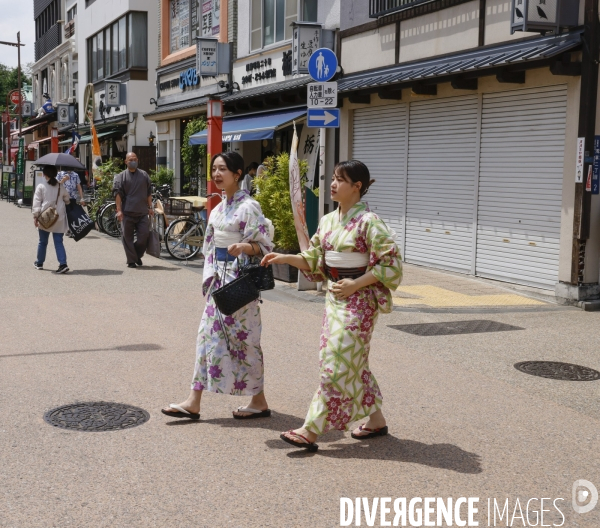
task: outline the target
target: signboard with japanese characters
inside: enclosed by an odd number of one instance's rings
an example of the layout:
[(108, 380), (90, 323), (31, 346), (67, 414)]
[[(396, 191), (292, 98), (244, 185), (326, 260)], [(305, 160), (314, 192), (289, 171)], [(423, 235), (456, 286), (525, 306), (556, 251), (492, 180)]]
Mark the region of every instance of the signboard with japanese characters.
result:
[(544, 34), (551, 31), (557, 34), (560, 28), (568, 28), (578, 26), (579, 10), (579, 2), (571, 0), (512, 0), (511, 33), (516, 31), (531, 32), (540, 32)]
[(202, 25), (201, 30), (201, 36), (205, 37), (210, 36), (218, 36), (220, 31), (220, 4), (221, 0), (202, 0), (202, 14), (201, 21)]
[(321, 26), (313, 24), (297, 24), (294, 27), (292, 49), (292, 70), (294, 74), (299, 74), (308, 73), (308, 62), (314, 51), (320, 48), (321, 40)]
[(105, 106), (110, 108), (111, 107), (117, 107), (121, 106), (121, 99), (120, 94), (121, 88), (121, 84), (119, 81), (115, 81), (111, 80), (105, 82)]
[(576, 183), (583, 183), (583, 174), (585, 154), (585, 138), (581, 137), (583, 138), (578, 138), (577, 145), (576, 171), (575, 176), (576, 174)]
[(218, 59), (217, 55), (218, 43), (217, 39), (209, 38), (200, 38), (197, 42), (197, 72), (202, 76), (213, 76), (218, 74)]
[(594, 157), (593, 166), (592, 189), (592, 194), (600, 194), (600, 136), (595, 136), (594, 141)]
[(337, 82), (324, 82), (322, 83), (310, 83), (307, 87), (307, 104), (308, 108), (333, 108), (337, 107), (338, 86)]

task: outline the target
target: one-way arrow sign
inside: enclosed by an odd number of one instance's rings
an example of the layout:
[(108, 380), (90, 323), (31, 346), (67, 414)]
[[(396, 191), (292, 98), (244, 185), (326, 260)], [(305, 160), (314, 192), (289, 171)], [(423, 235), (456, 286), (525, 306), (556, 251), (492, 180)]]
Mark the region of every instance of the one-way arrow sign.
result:
[(327, 109), (322, 109), (308, 109), (307, 116), (307, 126), (313, 128), (320, 128), (324, 127), (331, 128), (339, 128), (340, 124), (340, 109), (335, 108)]

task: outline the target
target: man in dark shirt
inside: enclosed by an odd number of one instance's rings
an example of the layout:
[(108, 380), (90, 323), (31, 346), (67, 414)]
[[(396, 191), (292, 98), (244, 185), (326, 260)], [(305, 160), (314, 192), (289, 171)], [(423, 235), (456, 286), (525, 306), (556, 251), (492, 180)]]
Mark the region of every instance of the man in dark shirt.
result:
[[(142, 257), (146, 251), (149, 234), (149, 214), (153, 216), (151, 182), (149, 176), (145, 171), (138, 169), (138, 159), (135, 153), (127, 153), (125, 161), (128, 168), (114, 177), (113, 190), (115, 195), (117, 214), (117, 219), (121, 222), (122, 230), (122, 240), (125, 251), (128, 267), (133, 268), (142, 265)], [(134, 244), (134, 233), (138, 238)]]

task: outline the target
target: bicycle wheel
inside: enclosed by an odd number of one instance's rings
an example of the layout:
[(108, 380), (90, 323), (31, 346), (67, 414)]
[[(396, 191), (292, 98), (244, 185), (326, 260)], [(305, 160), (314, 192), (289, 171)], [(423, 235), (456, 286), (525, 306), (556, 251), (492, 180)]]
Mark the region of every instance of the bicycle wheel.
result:
[(101, 217), (101, 221), (104, 232), (109, 235), (116, 238), (121, 237), (121, 223), (117, 220), (116, 213), (116, 204), (112, 203), (107, 206), (102, 213)]
[(165, 243), (168, 253), (173, 257), (179, 260), (186, 260), (195, 257), (201, 249), (204, 242), (204, 231), (201, 225), (192, 220), (183, 218), (175, 221), (170, 224), (165, 235)]
[(102, 222), (102, 215), (105, 209), (109, 206), (111, 202), (106, 202), (108, 203), (101, 204), (96, 213), (96, 222), (99, 232), (105, 233), (105, 231)]

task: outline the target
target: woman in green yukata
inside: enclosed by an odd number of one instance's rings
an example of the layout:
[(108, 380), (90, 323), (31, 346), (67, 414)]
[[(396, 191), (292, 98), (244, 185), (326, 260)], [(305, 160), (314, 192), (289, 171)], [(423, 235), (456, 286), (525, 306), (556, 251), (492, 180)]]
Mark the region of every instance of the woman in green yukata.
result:
[(335, 168), (331, 188), (331, 198), (340, 205), (337, 209), (322, 218), (307, 250), (298, 255), (266, 254), (262, 261), (262, 265), (287, 264), (297, 267), (310, 281), (329, 281), (320, 347), (320, 384), (312, 400), (304, 424), (301, 428), (281, 433), (281, 439), (297, 447), (314, 451), (318, 450), (317, 437), (332, 429), (346, 430), (351, 422), (369, 419), (352, 432), (351, 437), (360, 440), (387, 435), (388, 429), (382, 410), (382, 395), (368, 364), (371, 337), (379, 313), (389, 313), (392, 308), (391, 290), (395, 290), (401, 282), (402, 274), (401, 258), (393, 233), (377, 215), (370, 211), (367, 202), (360, 201), (372, 183), (368, 169), (361, 161), (351, 160), (337, 164)]

